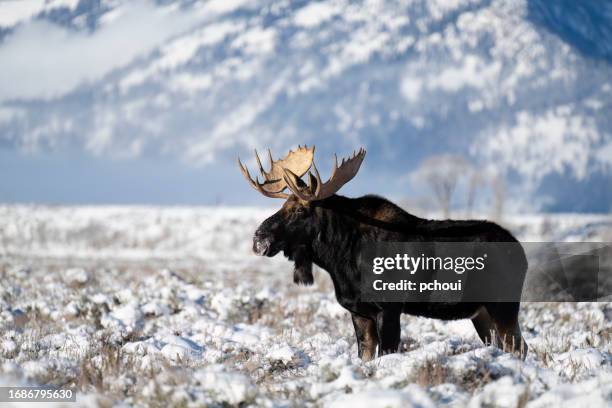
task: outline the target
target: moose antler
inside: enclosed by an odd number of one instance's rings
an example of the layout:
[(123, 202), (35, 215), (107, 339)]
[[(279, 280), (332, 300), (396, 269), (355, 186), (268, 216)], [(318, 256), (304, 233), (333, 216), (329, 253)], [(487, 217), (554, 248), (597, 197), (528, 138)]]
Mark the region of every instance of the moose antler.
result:
[(238, 163), (243, 174), (252, 187), (267, 197), (278, 198), (288, 198), (289, 194), (282, 192), (288, 187), (284, 177), (285, 171), (288, 170), (299, 177), (303, 176), (309, 169), (313, 162), (315, 146), (309, 148), (305, 145), (299, 147), (294, 151), (290, 151), (285, 158), (274, 161), (270, 150), (268, 148), (268, 153), (270, 164), (270, 169), (267, 173), (263, 168), (257, 151), (255, 149), (255, 154), (261, 175), (263, 178), (263, 183), (259, 183), (259, 175), (253, 181), (246, 166), (242, 164), (238, 157)]
[(284, 180), (291, 191), (300, 199), (304, 201), (314, 201), (324, 199), (336, 193), (341, 187), (352, 179), (356, 175), (365, 156), (366, 152), (362, 147), (358, 152), (353, 154), (349, 159), (343, 159), (339, 167), (336, 154), (332, 174), (327, 182), (322, 183), (319, 173), (313, 161), (312, 166), (315, 173), (309, 172), (309, 186), (304, 188), (300, 188), (300, 177), (288, 168), (284, 169)]

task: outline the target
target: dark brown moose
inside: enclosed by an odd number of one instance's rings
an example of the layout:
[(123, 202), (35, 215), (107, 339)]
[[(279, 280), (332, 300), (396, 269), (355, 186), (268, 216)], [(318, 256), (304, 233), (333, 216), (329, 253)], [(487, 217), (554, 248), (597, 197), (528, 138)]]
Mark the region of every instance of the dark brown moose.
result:
[[(265, 196), (286, 199), (281, 209), (263, 222), (254, 234), (253, 249), (257, 255), (271, 257), (283, 251), (284, 255), (295, 263), (294, 282), (308, 285), (313, 283), (312, 267), (313, 263), (330, 273), (338, 302), (351, 313), (357, 341), (359, 358), (370, 360), (379, 355), (397, 352), (400, 344), (400, 317), (402, 313), (446, 320), (470, 318), (480, 338), (487, 344), (495, 344), (524, 358), (527, 352), (527, 345), (522, 337), (518, 321), (519, 302), (444, 303), (416, 302), (366, 302), (360, 300), (360, 273), (357, 260), (364, 246), (376, 242), (454, 241), (469, 242), (518, 242), (510, 233), (495, 223), (483, 221), (429, 220), (411, 215), (386, 199), (372, 195), (355, 198), (348, 198), (335, 193), (356, 175), (366, 154), (363, 148), (338, 164), (337, 157), (330, 179), (323, 183), (314, 162), (314, 148), (304, 146), (289, 152), (285, 158), (274, 161), (269, 151), (270, 169), (265, 171), (255, 151), (262, 180), (252, 178), (247, 168), (238, 160), (241, 171), (251, 186)], [(527, 266), (525, 259), (523, 268), (514, 272), (522, 284)], [(310, 169), (308, 185), (301, 179)]]

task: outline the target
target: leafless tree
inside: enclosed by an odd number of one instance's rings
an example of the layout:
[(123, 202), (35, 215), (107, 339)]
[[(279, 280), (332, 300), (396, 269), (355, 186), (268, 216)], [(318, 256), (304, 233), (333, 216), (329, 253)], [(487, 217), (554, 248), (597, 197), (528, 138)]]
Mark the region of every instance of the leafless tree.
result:
[(420, 165), (411, 175), (413, 181), (419, 183), (426, 183), (431, 188), (438, 203), (443, 213), (444, 217), (448, 217), (450, 213), (451, 203), (453, 194), (461, 178), (471, 173), (471, 167), (463, 156), (448, 154), (429, 156)]
[(506, 195), (506, 188), (504, 178), (499, 175), (495, 175), (491, 180), (491, 185), (492, 187), (494, 200), (493, 205), (493, 216), (497, 221), (501, 220), (503, 213)]
[(466, 208), (466, 216), (469, 218), (472, 214), (476, 200), (477, 193), (479, 189), (487, 183), (487, 175), (480, 170), (472, 167), (470, 172), (467, 191)]

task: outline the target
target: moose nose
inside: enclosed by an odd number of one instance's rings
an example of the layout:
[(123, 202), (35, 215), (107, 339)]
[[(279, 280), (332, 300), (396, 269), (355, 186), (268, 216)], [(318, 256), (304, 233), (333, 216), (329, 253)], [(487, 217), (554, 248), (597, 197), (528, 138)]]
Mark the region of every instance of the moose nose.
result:
[(253, 239), (253, 249), (254, 253), (260, 256), (263, 256), (268, 254), (270, 250), (271, 246), (271, 243), (269, 239), (262, 237), (257, 234), (256, 234)]

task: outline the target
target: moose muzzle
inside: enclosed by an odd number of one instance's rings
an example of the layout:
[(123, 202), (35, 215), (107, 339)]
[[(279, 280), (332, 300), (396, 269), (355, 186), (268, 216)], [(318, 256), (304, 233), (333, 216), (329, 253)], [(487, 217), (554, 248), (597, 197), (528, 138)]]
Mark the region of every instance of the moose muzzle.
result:
[(253, 238), (253, 249), (254, 253), (260, 256), (274, 256), (275, 254), (273, 250), (272, 240), (268, 237), (263, 234), (256, 232)]

